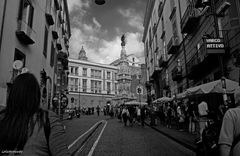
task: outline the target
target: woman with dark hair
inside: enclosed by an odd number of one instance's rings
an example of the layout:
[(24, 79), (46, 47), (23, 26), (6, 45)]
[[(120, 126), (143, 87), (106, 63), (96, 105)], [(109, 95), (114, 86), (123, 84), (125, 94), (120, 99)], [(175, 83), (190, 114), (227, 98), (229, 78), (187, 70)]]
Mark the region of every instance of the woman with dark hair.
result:
[(65, 132), (63, 126), (57, 117), (53, 112), (49, 112), (44, 110), (40, 108), (40, 88), (37, 80), (33, 74), (29, 73), (25, 73), (19, 75), (14, 81), (7, 100), (6, 108), (0, 112), (0, 151), (0, 155), (6, 155), (14, 153), (18, 153), (24, 155), (39, 155), (43, 156), (48, 155), (69, 155), (67, 147), (65, 143)]

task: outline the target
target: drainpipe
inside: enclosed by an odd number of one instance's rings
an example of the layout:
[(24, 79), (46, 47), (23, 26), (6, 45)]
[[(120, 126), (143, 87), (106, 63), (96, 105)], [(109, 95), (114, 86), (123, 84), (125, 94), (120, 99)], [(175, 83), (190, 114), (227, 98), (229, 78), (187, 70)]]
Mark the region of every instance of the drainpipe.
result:
[(4, 25), (5, 21), (4, 23), (5, 19), (6, 8), (7, 0), (4, 0), (3, 4), (4, 3), (3, 7), (4, 5), (3, 10), (2, 19), (1, 24), (0, 37), (0, 54), (1, 52), (2, 41), (3, 33)]
[[(187, 76), (188, 74), (187, 64), (186, 51), (185, 42), (185, 38), (182, 32), (181, 31), (182, 41), (183, 39), (182, 43), (183, 47), (184, 59), (185, 68), (186, 74), (185, 79), (186, 77), (187, 88), (189, 88), (189, 80)], [(179, 9), (180, 21), (182, 18), (182, 14), (181, 9), (180, 0), (178, 0)]]
[[(219, 30), (218, 19), (216, 13), (216, 11), (215, 0), (211, 0), (211, 5), (210, 3), (211, 7), (210, 5), (211, 9), (211, 12), (213, 16), (214, 20), (214, 27), (216, 35), (217, 39), (218, 38), (220, 37)], [(221, 77), (225, 76), (224, 75), (224, 68), (223, 64), (222, 55), (220, 55), (222, 54), (218, 55), (219, 65), (220, 65)]]

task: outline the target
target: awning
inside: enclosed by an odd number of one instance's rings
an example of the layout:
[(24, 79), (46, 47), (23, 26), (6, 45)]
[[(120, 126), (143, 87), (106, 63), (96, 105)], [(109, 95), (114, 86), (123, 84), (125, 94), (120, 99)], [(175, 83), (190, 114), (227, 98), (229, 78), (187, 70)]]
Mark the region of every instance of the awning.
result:
[(166, 97), (162, 97), (160, 98), (159, 98), (153, 101), (153, 103), (158, 103), (169, 102), (173, 100), (173, 98)]
[[(190, 88), (186, 90), (186, 94), (187, 96), (194, 95), (202, 94), (215, 93), (224, 93), (224, 89), (222, 87), (222, 81), (221, 79), (219, 80), (214, 81), (204, 84), (194, 87)], [(234, 93), (235, 90), (239, 88), (238, 82), (233, 81), (228, 79), (225, 79), (226, 87), (226, 92), (227, 94)]]
[(130, 102), (126, 102), (125, 105), (147, 105), (147, 103), (146, 102), (132, 101), (128, 101)]
[(186, 98), (187, 94), (187, 91), (184, 91), (184, 92), (177, 94), (175, 98), (177, 99), (181, 99)]

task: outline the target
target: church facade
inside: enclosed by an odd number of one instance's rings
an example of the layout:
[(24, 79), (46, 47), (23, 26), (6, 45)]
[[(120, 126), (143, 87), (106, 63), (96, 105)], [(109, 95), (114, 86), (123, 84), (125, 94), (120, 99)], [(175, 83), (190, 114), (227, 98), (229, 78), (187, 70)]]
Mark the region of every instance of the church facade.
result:
[[(137, 57), (132, 54), (131, 55), (127, 55), (126, 48), (125, 36), (124, 34), (121, 38), (121, 45), (122, 49), (121, 50), (120, 58), (112, 62), (110, 65), (115, 66), (119, 68), (117, 75), (118, 89), (118, 91), (115, 98), (113, 99), (115, 100), (117, 104), (122, 104), (125, 102), (133, 100), (139, 101), (146, 102), (147, 96), (146, 90), (145, 87), (145, 79), (146, 75), (145, 70), (146, 72), (145, 64), (143, 64), (139, 63), (139, 61)], [(137, 92), (137, 88), (141, 88), (141, 92), (139, 95)]]

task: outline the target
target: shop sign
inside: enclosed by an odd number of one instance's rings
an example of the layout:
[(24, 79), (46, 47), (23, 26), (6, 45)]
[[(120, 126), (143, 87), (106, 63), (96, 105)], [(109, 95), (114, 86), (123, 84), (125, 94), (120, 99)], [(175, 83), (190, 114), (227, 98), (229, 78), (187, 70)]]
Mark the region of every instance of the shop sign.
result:
[(225, 47), (224, 43), (223, 38), (207, 38), (206, 40), (205, 38), (206, 49), (208, 54), (221, 54), (225, 53)]

